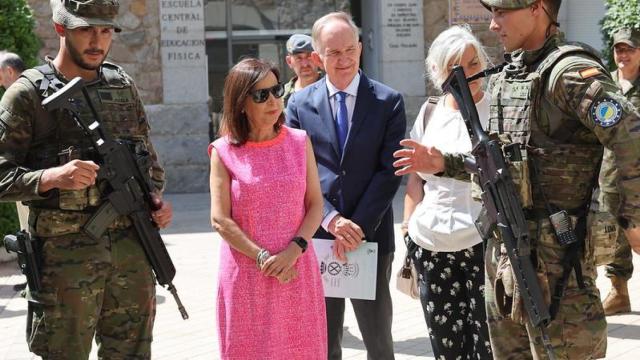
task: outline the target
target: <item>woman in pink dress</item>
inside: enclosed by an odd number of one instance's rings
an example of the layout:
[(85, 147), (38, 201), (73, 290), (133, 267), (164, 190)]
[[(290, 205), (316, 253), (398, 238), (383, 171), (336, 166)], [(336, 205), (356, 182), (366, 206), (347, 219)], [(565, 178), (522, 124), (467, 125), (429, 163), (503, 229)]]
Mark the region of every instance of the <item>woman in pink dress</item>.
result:
[(277, 69), (259, 59), (244, 59), (231, 69), (225, 81), (221, 137), (209, 146), (211, 162), (210, 184), (211, 194), (211, 219), (213, 226), (224, 240), (220, 247), (220, 262), (217, 299), (217, 308), (220, 352), (222, 359), (326, 359), (327, 351), (324, 295), (316, 256), (310, 241), (320, 223), (323, 204), (316, 164), (311, 144), (305, 132), (283, 126), (284, 119), (282, 97), (284, 91)]

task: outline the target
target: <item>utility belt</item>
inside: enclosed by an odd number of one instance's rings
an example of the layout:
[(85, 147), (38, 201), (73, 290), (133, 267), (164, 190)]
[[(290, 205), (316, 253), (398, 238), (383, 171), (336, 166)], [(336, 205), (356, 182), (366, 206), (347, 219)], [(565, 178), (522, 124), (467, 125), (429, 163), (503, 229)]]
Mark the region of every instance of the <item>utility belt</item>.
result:
[[(30, 207), (29, 220), (29, 224), (32, 235), (36, 237), (53, 237), (79, 233), (83, 233), (83, 227), (95, 212), (98, 207), (91, 207), (87, 208), (82, 211), (72, 211), (56, 209), (50, 209)], [(129, 228), (132, 224), (127, 216), (118, 216), (107, 228), (112, 230), (116, 230)]]

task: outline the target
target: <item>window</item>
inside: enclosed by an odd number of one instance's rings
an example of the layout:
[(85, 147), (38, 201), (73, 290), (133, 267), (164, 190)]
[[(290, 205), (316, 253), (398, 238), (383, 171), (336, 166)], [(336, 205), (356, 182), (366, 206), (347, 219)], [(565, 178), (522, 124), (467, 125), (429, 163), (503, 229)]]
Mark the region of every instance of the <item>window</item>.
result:
[[(331, 1), (303, 0), (210, 0), (205, 2), (206, 51), (208, 58), (209, 92), (212, 99), (212, 112), (222, 112), (222, 89), (227, 70), (240, 59), (247, 56), (256, 57), (271, 61), (280, 67), (283, 82), (288, 80), (293, 75), (285, 61), (286, 53), (285, 42), (294, 33), (310, 34), (312, 25), (316, 19), (329, 12), (341, 10), (352, 12), (350, 3), (359, 4), (359, 0), (348, 2), (336, 0)], [(230, 16), (232, 23), (227, 29), (227, 20)]]

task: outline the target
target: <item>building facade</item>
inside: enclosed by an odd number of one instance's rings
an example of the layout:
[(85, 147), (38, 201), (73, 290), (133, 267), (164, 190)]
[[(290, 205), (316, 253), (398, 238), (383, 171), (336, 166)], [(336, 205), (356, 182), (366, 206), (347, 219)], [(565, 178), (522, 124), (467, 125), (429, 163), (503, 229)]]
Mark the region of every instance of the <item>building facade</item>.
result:
[[(310, 33), (313, 22), (326, 13), (339, 10), (351, 13), (360, 29), (363, 46), (362, 67), (368, 76), (383, 82), (400, 91), (404, 97), (410, 125), (426, 96), (438, 92), (429, 86), (425, 78), (424, 59), (432, 40), (452, 23), (469, 23), (496, 62), (500, 62), (501, 50), (496, 38), (488, 29), (490, 14), (475, 0), (120, 0), (121, 6), (118, 20), (124, 30), (116, 36), (108, 59), (122, 66), (134, 78), (145, 103), (152, 128), (152, 137), (167, 172), (167, 192), (207, 192), (209, 164), (206, 150), (210, 139), (214, 136), (211, 124), (216, 122), (222, 109), (222, 87), (227, 70), (241, 58), (249, 56), (267, 59), (278, 65), (287, 79), (291, 74), (285, 62), (285, 42), (292, 33)], [(602, 47), (598, 23), (605, 11), (603, 0), (564, 0), (559, 19), (568, 39), (586, 42), (598, 49)], [(53, 29), (48, 1), (28, 0), (36, 17), (36, 31), (43, 44), (40, 56), (55, 56), (59, 40)]]

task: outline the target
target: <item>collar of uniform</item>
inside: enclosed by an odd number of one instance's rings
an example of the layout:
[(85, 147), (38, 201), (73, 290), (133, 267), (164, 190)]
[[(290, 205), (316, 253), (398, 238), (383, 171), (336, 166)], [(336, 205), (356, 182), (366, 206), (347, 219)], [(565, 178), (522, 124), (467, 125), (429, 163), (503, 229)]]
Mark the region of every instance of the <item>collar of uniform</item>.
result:
[[(54, 59), (49, 55), (45, 56), (45, 61), (53, 70), (57, 78), (65, 84), (69, 82), (70, 80), (68, 79), (61, 73), (58, 70), (54, 65), (53, 62)], [(90, 85), (100, 81), (104, 81), (103, 71), (102, 70), (102, 65), (101, 63), (99, 70), (99, 75), (96, 79), (89, 82), (86, 82), (85, 85)]]
[[(632, 83), (632, 88), (624, 94), (625, 96), (631, 92), (635, 90), (636, 91), (640, 91), (640, 76), (638, 76)], [(619, 81), (619, 70), (615, 70), (617, 71), (612, 71), (611, 74), (612, 78), (617, 85)]]
[(47, 55), (46, 57), (45, 55), (45, 62), (49, 65), (52, 70), (53, 68), (54, 73), (58, 79), (65, 83), (65, 84), (70, 81), (61, 73), (58, 70), (54, 65), (53, 62), (54, 59), (51, 57)]
[(633, 88), (637, 90), (635, 91), (640, 91), (640, 75), (634, 80), (633, 84)]
[[(634, 91), (640, 91), (640, 73), (632, 83), (632, 89), (630, 89), (628, 93)], [(618, 80), (618, 71), (614, 71), (613, 73), (612, 71), (612, 76), (615, 76), (614, 80), (617, 82)]]
[(352, 96), (357, 97), (357, 92), (360, 80), (360, 71), (354, 76), (354, 77), (348, 86), (343, 90), (339, 90), (333, 85), (328, 77), (326, 78), (326, 82), (329, 93), (329, 98), (333, 97), (337, 92), (342, 91)]
[(294, 75), (285, 85), (285, 92), (290, 91), (290, 89), (295, 89), (295, 82), (296, 82), (298, 78), (297, 75)]
[(564, 34), (559, 32), (548, 37), (542, 47), (536, 50), (527, 51), (523, 51), (522, 59), (524, 64), (528, 66), (536, 64), (543, 60), (546, 55), (564, 41)]

